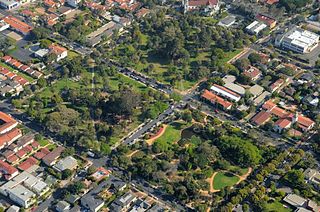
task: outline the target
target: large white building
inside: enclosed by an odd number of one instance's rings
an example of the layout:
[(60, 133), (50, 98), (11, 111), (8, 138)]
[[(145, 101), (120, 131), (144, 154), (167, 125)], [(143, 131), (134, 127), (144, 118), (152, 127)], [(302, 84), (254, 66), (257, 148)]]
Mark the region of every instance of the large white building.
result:
[(265, 23), (257, 21), (253, 21), (251, 24), (246, 27), (246, 31), (250, 33), (251, 34), (253, 34), (258, 35), (259, 33), (260, 32), (268, 26)]
[(22, 207), (27, 208), (34, 204), (36, 202), (36, 198), (43, 195), (47, 193), (50, 189), (49, 185), (44, 182), (39, 178), (34, 176), (26, 171), (24, 171), (13, 179), (4, 184), (0, 187), (0, 193), (8, 197), (13, 201)]
[(14, 0), (0, 0), (0, 7), (8, 10), (11, 10), (18, 7), (19, 6), (19, 2), (18, 2)]
[(310, 52), (315, 48), (318, 46), (319, 42), (319, 35), (318, 35), (314, 33), (297, 27), (293, 28), (283, 35), (277, 38), (275, 42), (276, 46), (278, 46), (292, 51), (298, 53), (306, 53)]
[(226, 88), (226, 87), (215, 84), (209, 89), (215, 93), (222, 96), (227, 98), (233, 101), (238, 102), (241, 98), (242, 97), (238, 94)]

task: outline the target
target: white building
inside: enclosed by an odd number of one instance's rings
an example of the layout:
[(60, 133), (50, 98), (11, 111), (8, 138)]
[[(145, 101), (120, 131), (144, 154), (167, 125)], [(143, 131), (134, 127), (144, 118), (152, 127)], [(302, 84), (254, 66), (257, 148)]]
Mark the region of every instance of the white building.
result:
[(230, 90), (225, 87), (215, 84), (212, 87), (211, 85), (211, 90), (221, 96), (223, 96), (233, 101), (238, 102), (241, 98), (242, 97), (238, 94)]
[(67, 0), (67, 4), (73, 7), (78, 7), (78, 4), (82, 1), (80, 0)]
[(6, 183), (0, 187), (0, 193), (8, 197), (13, 201), (19, 205), (25, 208), (27, 208), (34, 204), (36, 202), (36, 198), (43, 195), (49, 191), (50, 189), (49, 185), (44, 182), (40, 179), (25, 171), (18, 175), (13, 179)]
[(196, 10), (202, 8), (204, 8), (204, 12), (208, 12), (212, 14), (216, 12), (220, 9), (220, 4), (219, 0), (183, 0), (183, 4), (184, 10), (185, 13), (189, 11)]
[(297, 27), (293, 28), (283, 35), (277, 38), (274, 45), (288, 49), (294, 52), (301, 53), (306, 53), (310, 52), (318, 46), (319, 42), (319, 35), (318, 35), (314, 33)]
[(262, 22), (256, 21), (253, 22), (245, 28), (247, 32), (250, 32), (248, 33), (258, 35), (259, 33), (260, 32), (268, 26)]
[(9, 28), (11, 26), (4, 21), (5, 20), (0, 20), (0, 32), (5, 30)]
[(3, 9), (11, 10), (18, 7), (19, 6), (19, 2), (18, 2), (14, 0), (0, 0), (0, 7), (5, 8)]

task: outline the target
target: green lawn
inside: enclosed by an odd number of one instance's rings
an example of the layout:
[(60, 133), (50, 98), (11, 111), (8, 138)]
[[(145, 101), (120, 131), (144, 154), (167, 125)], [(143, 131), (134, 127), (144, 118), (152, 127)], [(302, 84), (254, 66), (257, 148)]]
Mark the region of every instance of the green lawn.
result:
[(42, 139), (37, 141), (40, 145), (42, 147), (47, 145), (48, 143), (49, 145), (49, 141), (45, 139)]
[(265, 204), (264, 207), (265, 210), (263, 211), (272, 212), (289, 212), (293, 211), (289, 208), (285, 208), (279, 201), (273, 201), (275, 202)]
[(79, 54), (74, 51), (68, 50), (68, 54), (67, 58), (70, 60), (72, 60), (74, 58), (79, 56)]
[(227, 168), (229, 169), (228, 170), (231, 172), (236, 174), (237, 173), (239, 175), (243, 175), (247, 173), (248, 172), (248, 168), (243, 168), (236, 166), (231, 166)]
[(161, 137), (156, 140), (156, 142), (160, 142), (171, 143), (178, 141), (181, 139), (181, 131), (185, 128), (189, 127), (191, 125), (184, 122), (174, 122), (170, 124), (169, 124), (166, 129), (164, 133)]
[(215, 175), (213, 185), (214, 185), (214, 189), (219, 190), (227, 186), (232, 186), (236, 184), (238, 181), (239, 179), (240, 178), (228, 172), (219, 172)]

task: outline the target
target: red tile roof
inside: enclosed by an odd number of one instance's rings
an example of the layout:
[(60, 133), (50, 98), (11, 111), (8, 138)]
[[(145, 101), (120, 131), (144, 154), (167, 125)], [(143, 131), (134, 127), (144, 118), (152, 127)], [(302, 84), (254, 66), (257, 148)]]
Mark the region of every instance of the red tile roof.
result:
[(22, 136), (22, 133), (20, 129), (15, 128), (15, 129), (12, 130), (7, 133), (0, 135), (0, 147), (2, 147), (4, 145), (9, 145), (17, 139)]
[(34, 148), (38, 148), (40, 146), (38, 142), (37, 141), (33, 141), (31, 144), (32, 147)]
[(276, 20), (267, 16), (260, 14), (259, 13), (256, 17), (257, 19), (263, 22), (269, 26), (275, 23), (276, 21)]
[(29, 145), (26, 146), (22, 149), (26, 152), (30, 152), (34, 149)]
[(7, 16), (2, 19), (13, 28), (20, 32), (24, 34), (27, 34), (34, 28), (16, 18), (12, 16)]
[[(2, 161), (0, 161), (0, 172), (1, 172), (6, 175), (15, 175), (13, 174), (18, 173), (18, 170), (14, 167), (7, 163)], [(10, 179), (10, 176), (9, 177)]]
[(189, 6), (197, 7), (204, 6), (214, 6), (218, 4), (218, 0), (193, 0), (189, 1)]
[(33, 156), (38, 159), (42, 159), (46, 154), (45, 154), (41, 151), (37, 152), (33, 155)]
[(30, 157), (27, 159), (18, 166), (19, 169), (24, 171), (27, 170), (32, 166), (38, 164), (39, 161), (36, 159), (32, 157)]
[(27, 155), (27, 152), (22, 149), (20, 150), (15, 154), (20, 158), (22, 158)]
[(46, 165), (51, 165), (56, 159), (60, 157), (61, 153), (63, 152), (65, 148), (61, 146), (58, 147), (44, 157), (42, 160)]
[(50, 152), (47, 147), (45, 147), (41, 149), (41, 152), (47, 155), (47, 154), (51, 153)]
[(298, 118), (297, 122), (301, 125), (306, 127), (307, 128), (308, 128), (315, 124), (316, 123), (309, 118), (301, 115), (299, 115)]
[(61, 55), (63, 52), (67, 51), (67, 49), (56, 44), (52, 43), (49, 47), (50, 51), (55, 54), (57, 55)]
[(282, 118), (278, 120), (275, 122), (275, 126), (276, 125), (283, 129), (286, 128), (290, 127), (292, 123), (292, 120), (286, 119), (287, 118)]
[(220, 105), (224, 108), (227, 109), (231, 107), (232, 105), (232, 103), (218, 96), (207, 90), (206, 89), (202, 95), (202, 98), (206, 98), (205, 99), (214, 103), (216, 103)]
[(13, 164), (11, 163), (13, 163), (19, 160), (19, 159), (16, 155), (12, 155), (10, 156), (6, 159), (9, 163)]
[(6, 62), (10, 61), (12, 58), (13, 57), (7, 55), (2, 58), (5, 62)]
[(261, 111), (252, 118), (252, 122), (253, 122), (257, 125), (262, 125), (268, 121), (271, 117), (271, 116), (270, 112), (267, 112), (263, 110)]
[(279, 2), (279, 0), (266, 0), (266, 3), (270, 5), (271, 5), (275, 4)]
[(253, 66), (250, 66), (249, 69), (244, 71), (243, 73), (246, 77), (247, 76), (252, 80), (256, 78), (260, 75), (261, 75), (261, 71), (257, 68)]

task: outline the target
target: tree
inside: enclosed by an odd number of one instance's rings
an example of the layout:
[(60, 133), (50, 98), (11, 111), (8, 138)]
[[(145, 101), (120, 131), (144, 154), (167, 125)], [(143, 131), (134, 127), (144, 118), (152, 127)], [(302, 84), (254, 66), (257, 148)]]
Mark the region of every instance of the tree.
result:
[(260, 55), (257, 53), (251, 53), (248, 57), (249, 60), (251, 64), (254, 64), (261, 63), (262, 60), (261, 59)]
[(65, 180), (71, 177), (73, 173), (72, 172), (70, 169), (66, 169), (62, 171), (62, 179)]
[(237, 60), (235, 63), (235, 65), (239, 70), (243, 71), (247, 69), (248, 69), (249, 65), (250, 67), (250, 63), (249, 59), (245, 58), (244, 58)]

